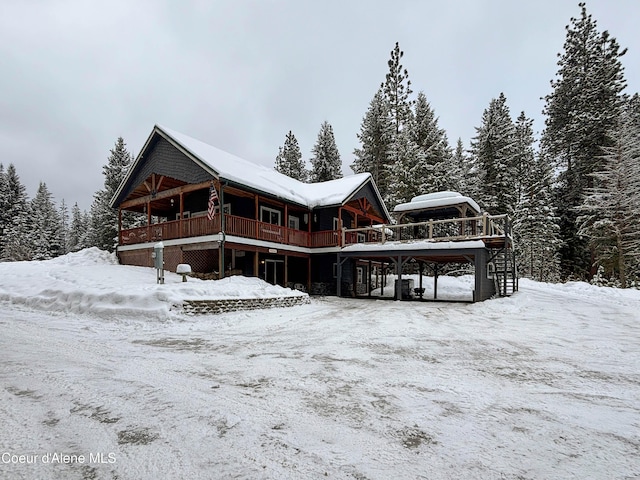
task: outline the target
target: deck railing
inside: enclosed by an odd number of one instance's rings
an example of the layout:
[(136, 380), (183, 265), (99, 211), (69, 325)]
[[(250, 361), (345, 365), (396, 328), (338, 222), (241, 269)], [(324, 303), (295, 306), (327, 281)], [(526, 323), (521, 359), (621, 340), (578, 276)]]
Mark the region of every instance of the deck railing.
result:
[[(306, 247), (325, 247), (338, 246), (341, 239), (340, 231), (330, 231), (310, 232), (262, 222), (252, 219), (225, 214), (225, 226), (224, 230), (227, 235), (266, 241), (276, 243)], [(218, 234), (221, 230), (221, 216), (217, 216), (211, 221), (205, 216), (165, 222), (120, 231), (120, 245), (127, 245)]]
[(390, 225), (381, 225), (352, 229), (343, 229), (342, 234), (342, 245), (345, 246), (358, 243), (384, 243), (388, 241), (412, 241), (419, 240), (442, 241), (455, 241), (481, 239), (485, 240), (493, 238), (498, 239), (502, 238), (512, 240), (509, 217), (505, 214), (501, 215), (493, 215), (485, 214), (481, 216), (439, 220), (432, 220), (424, 222)]

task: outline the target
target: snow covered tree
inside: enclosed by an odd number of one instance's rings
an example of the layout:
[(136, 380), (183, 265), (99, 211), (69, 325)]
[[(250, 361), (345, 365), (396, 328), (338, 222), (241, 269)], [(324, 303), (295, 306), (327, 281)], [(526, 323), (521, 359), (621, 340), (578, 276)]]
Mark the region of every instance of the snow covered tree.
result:
[(583, 201), (585, 189), (593, 187), (593, 172), (600, 170), (603, 148), (612, 145), (608, 134), (614, 127), (620, 114), (621, 94), (626, 86), (620, 59), (627, 50), (621, 50), (616, 40), (606, 31), (600, 33), (595, 20), (587, 12), (585, 3), (580, 3), (581, 17), (570, 19), (564, 45), (564, 52), (559, 56), (557, 77), (551, 82), (552, 92), (545, 97), (545, 128), (541, 141), (544, 149), (563, 171), (558, 180), (556, 199), (561, 219), (561, 235), (563, 240), (562, 259), (564, 274), (581, 277), (590, 271), (592, 253), (586, 243), (578, 234), (576, 209)]
[(60, 221), (60, 238), (59, 242), (61, 246), (60, 255), (63, 255), (69, 252), (68, 248), (69, 222), (69, 212), (68, 207), (64, 199), (62, 199), (60, 205), (58, 213)]
[(275, 170), (285, 175), (303, 182), (307, 181), (308, 175), (297, 140), (293, 133), (290, 130), (285, 139), (284, 146), (279, 148), (279, 152), (276, 158), (275, 166)]
[(388, 167), (391, 162), (390, 152), (393, 135), (393, 127), (391, 122), (388, 102), (381, 88), (374, 96), (362, 121), (360, 131), (357, 136), (362, 148), (354, 149), (355, 160), (351, 167), (354, 173), (370, 172), (383, 198), (388, 194)]
[(476, 199), (478, 197), (480, 181), (481, 181), (480, 174), (474, 163), (473, 158), (465, 152), (464, 146), (461, 138), (458, 138), (451, 162), (450, 179), (450, 189), (456, 191), (466, 196)]
[(71, 219), (68, 232), (67, 241), (67, 248), (69, 252), (73, 252), (78, 251), (89, 246), (88, 243), (87, 232), (90, 222), (87, 214), (83, 214), (76, 202), (72, 208), (71, 215)]
[(31, 249), (32, 253), (31, 258), (34, 260), (46, 260), (59, 256), (62, 252), (61, 237), (60, 233), (61, 227), (60, 222), (60, 218), (53, 201), (52, 196), (44, 182), (40, 182), (37, 192), (31, 202), (31, 207), (33, 231), (30, 236)]
[[(89, 244), (111, 252), (114, 250), (118, 233), (118, 211), (110, 207), (110, 202), (120, 184), (124, 178), (132, 160), (132, 156), (127, 150), (123, 138), (119, 136), (113, 149), (111, 149), (107, 164), (103, 168), (103, 173), (105, 177), (104, 188), (95, 193), (90, 213), (91, 221), (89, 227)], [(127, 228), (129, 220), (123, 216), (123, 228)]]
[(7, 224), (2, 237), (2, 259), (12, 261), (31, 260), (32, 255), (31, 242), (33, 227), (31, 220), (30, 206), (24, 185), (21, 182), (13, 164), (10, 164), (5, 174), (6, 202), (6, 212)]
[(525, 113), (523, 110), (515, 122), (515, 137), (513, 167), (513, 176), (516, 192), (516, 202), (519, 202), (523, 195), (523, 190), (528, 183), (526, 178), (532, 171), (534, 164), (535, 158), (533, 126), (533, 120), (526, 117)]
[(332, 127), (327, 121), (322, 123), (315, 145), (312, 150), (313, 155), (311, 159), (312, 169), (310, 173), (310, 182), (321, 182), (335, 179), (342, 178), (340, 155), (337, 148)]
[(0, 247), (1, 249), (3, 235), (7, 228), (10, 222), (10, 218), (8, 217), (9, 205), (9, 195), (8, 186), (4, 165), (0, 163)]
[(558, 281), (560, 274), (560, 261), (559, 250), (561, 244), (557, 214), (553, 202), (553, 178), (552, 163), (543, 154), (531, 158), (528, 163), (528, 172), (521, 183), (521, 190), (513, 221), (513, 225), (518, 271), (520, 275), (540, 281)]
[(423, 92), (419, 92), (415, 104), (415, 110), (412, 128), (413, 140), (422, 152), (424, 165), (420, 170), (422, 191), (415, 194), (436, 192), (451, 189), (452, 185), (452, 164), (451, 159), (452, 153), (447, 140), (446, 132), (438, 127), (438, 121), (433, 110), (427, 100), (426, 96)]
[(513, 166), (516, 152), (515, 145), (515, 127), (511, 118), (504, 94), (502, 92), (497, 99), (492, 99), (488, 108), (484, 110), (481, 127), (476, 127), (477, 134), (472, 141), (471, 151), (478, 166), (482, 171), (483, 178), (479, 192), (479, 200), (485, 209), (494, 214), (504, 213), (512, 214), (516, 203), (516, 193)]
[(399, 159), (389, 166), (389, 186), (387, 194), (384, 198), (385, 202), (389, 208), (393, 208), (396, 204), (408, 202), (415, 196), (425, 193), (429, 193), (424, 180), (431, 172), (430, 166), (426, 161), (424, 152), (416, 143), (411, 134), (411, 129), (408, 128), (401, 131), (393, 145), (392, 153)]
[(638, 199), (640, 198), (640, 131), (632, 104), (631, 104), (622, 115), (619, 127), (612, 134), (613, 145), (603, 147), (602, 165), (600, 169), (590, 174), (593, 178), (592, 186), (586, 188), (583, 204), (579, 208), (580, 215), (577, 220), (579, 234), (587, 238), (595, 257), (595, 264), (604, 268), (605, 273), (618, 279), (622, 288), (626, 288), (628, 267), (640, 257), (640, 208)]
[(394, 48), (391, 52), (391, 57), (388, 62), (389, 71), (386, 75), (385, 82), (382, 83), (381, 88), (387, 100), (389, 107), (389, 112), (395, 135), (399, 134), (405, 124), (410, 119), (412, 103), (409, 99), (410, 94), (412, 93), (410, 80), (408, 78), (408, 71), (400, 63), (404, 53), (400, 49), (397, 41)]

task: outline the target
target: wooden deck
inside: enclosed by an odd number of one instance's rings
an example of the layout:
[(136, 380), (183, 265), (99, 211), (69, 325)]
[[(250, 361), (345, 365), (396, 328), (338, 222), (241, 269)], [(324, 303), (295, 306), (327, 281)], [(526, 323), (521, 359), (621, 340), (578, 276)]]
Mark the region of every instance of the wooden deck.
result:
[(433, 220), (425, 222), (390, 225), (378, 225), (364, 228), (346, 229), (342, 231), (341, 247), (356, 244), (384, 244), (390, 242), (413, 242), (418, 241), (447, 242), (455, 242), (475, 240), (482, 240), (487, 248), (498, 249), (511, 246), (513, 242), (511, 231), (510, 221), (507, 215), (486, 215), (475, 217)]
[[(294, 246), (311, 247), (326, 247), (339, 246), (341, 239), (340, 231), (326, 231), (310, 232), (288, 228), (283, 226), (266, 223), (251, 219), (225, 214), (225, 234), (228, 235)], [(177, 239), (181, 239), (218, 234), (222, 230), (220, 216), (216, 216), (213, 220), (209, 220), (206, 216), (198, 217), (166, 222), (124, 230), (120, 231), (120, 245), (128, 245)]]

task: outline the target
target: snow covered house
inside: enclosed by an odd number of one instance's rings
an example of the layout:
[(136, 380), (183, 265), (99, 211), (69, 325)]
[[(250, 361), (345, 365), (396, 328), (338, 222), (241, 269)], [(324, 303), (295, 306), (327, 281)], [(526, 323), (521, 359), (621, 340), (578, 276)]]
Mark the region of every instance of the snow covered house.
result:
[[(189, 263), (194, 272), (213, 273), (220, 277), (235, 274), (260, 277), (272, 283), (302, 289), (314, 294), (335, 294), (337, 290), (337, 253), (341, 250), (344, 228), (362, 228), (391, 223), (391, 217), (370, 174), (360, 174), (322, 183), (306, 184), (281, 174), (270, 168), (254, 164), (175, 131), (156, 125), (110, 203), (120, 212), (119, 244), (117, 251), (121, 263), (130, 265), (153, 266), (152, 251), (155, 244), (162, 240), (164, 247), (165, 270), (175, 271), (178, 264)], [(144, 225), (134, 228), (122, 228), (123, 213), (136, 212)], [(343, 268), (342, 282), (353, 283), (348, 272)]]

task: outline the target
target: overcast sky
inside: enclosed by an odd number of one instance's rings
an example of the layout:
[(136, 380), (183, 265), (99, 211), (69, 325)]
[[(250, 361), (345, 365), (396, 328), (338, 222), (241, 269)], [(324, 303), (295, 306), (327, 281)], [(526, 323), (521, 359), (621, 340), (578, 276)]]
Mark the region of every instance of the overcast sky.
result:
[[(272, 166), (289, 129), (297, 137), (305, 160), (309, 159), (322, 121), (332, 124), (343, 163), (343, 174), (349, 174), (361, 121), (387, 70), (387, 61), (397, 40), (415, 93), (423, 90), (453, 145), (460, 136), (467, 147), (490, 100), (504, 91), (514, 119), (522, 110), (534, 120), (537, 134), (543, 129), (542, 101), (557, 70), (557, 53), (562, 52), (566, 26), (572, 16), (580, 16), (578, 0), (463, 0), (417, 1), (337, 0), (225, 1), (75, 0), (0, 0), (0, 161), (6, 166), (12, 162), (32, 198), (40, 181), (45, 181), (57, 204), (62, 200), (88, 210), (94, 192), (103, 186), (102, 168), (118, 136), (123, 137), (130, 151), (137, 155), (156, 122), (256, 163)], [(608, 30), (629, 52), (623, 57), (629, 94), (640, 90), (640, 45), (638, 34), (639, 0), (589, 0), (586, 5), (601, 30)]]

